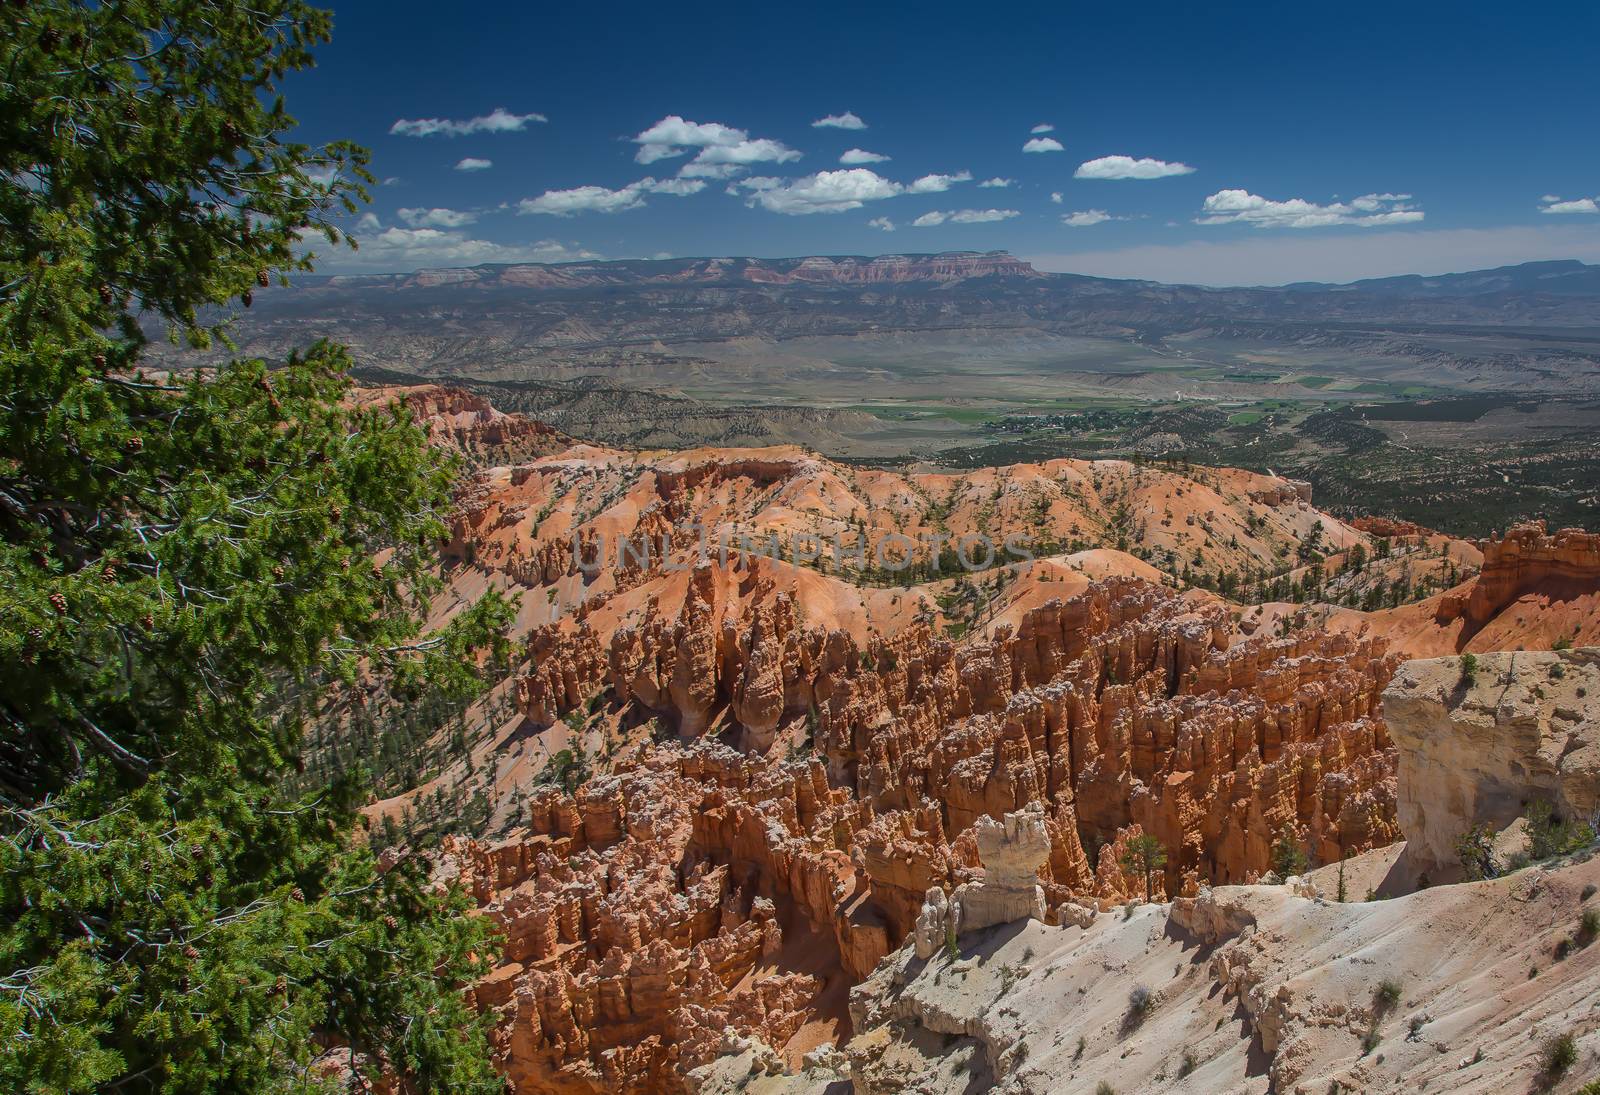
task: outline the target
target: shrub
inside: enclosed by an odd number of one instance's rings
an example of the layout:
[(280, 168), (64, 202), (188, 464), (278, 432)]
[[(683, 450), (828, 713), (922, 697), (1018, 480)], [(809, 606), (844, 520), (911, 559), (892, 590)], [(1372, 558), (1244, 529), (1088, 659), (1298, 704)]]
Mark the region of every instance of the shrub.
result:
[(1530, 857), (1537, 860), (1564, 854), (1591, 844), (1595, 838), (1594, 830), (1588, 824), (1576, 824), (1559, 816), (1550, 802), (1536, 800), (1529, 804), (1526, 815)]
[(1474, 654), (1470, 653), (1465, 653), (1460, 656), (1459, 664), (1461, 685), (1465, 687), (1471, 687), (1475, 682), (1478, 662)]
[(1117, 1095), (1115, 1090), (1107, 1081), (1100, 1081), (1096, 1088), (1096, 1095)]
[(1186, 1050), (1183, 1055), (1178, 1074), (1180, 1078), (1188, 1076), (1196, 1068), (1198, 1063), (1193, 1052)]
[(1371, 1054), (1381, 1042), (1381, 1038), (1376, 1029), (1371, 1029), (1363, 1036), (1361, 1044), (1363, 1056)]
[(1553, 1079), (1561, 1077), (1577, 1062), (1578, 1052), (1574, 1037), (1568, 1032), (1550, 1040), (1545, 1049), (1543, 1068), (1545, 1075)]
[(1142, 1021), (1154, 1007), (1155, 1001), (1154, 995), (1149, 988), (1143, 985), (1136, 985), (1129, 994), (1129, 1004), (1128, 1017), (1135, 1024)]
[(1591, 883), (1585, 885), (1581, 893), (1580, 900), (1587, 901), (1598, 892), (1600, 892), (1600, 888)]
[(1381, 1011), (1385, 1011), (1397, 1005), (1401, 998), (1402, 988), (1400, 982), (1394, 979), (1385, 979), (1378, 985), (1374, 996), (1375, 1006)]
[(1562, 637), (1553, 643), (1551, 649), (1554, 651), (1564, 651), (1572, 649), (1573, 643), (1571, 637)]
[(1600, 909), (1591, 908), (1584, 911), (1580, 918), (1577, 939), (1585, 946), (1592, 942), (1600, 932)]
[(1487, 824), (1481, 824), (1470, 829), (1459, 838), (1456, 845), (1457, 854), (1467, 880), (1478, 881), (1497, 877), (1501, 871), (1495, 861), (1492, 848), (1493, 829)]

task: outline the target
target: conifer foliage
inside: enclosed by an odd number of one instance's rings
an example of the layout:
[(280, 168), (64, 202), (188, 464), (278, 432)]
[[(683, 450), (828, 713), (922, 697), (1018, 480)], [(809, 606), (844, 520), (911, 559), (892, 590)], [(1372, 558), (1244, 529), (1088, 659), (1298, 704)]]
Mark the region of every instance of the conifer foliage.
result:
[(418, 623), (454, 471), (399, 409), (353, 407), (344, 352), (322, 343), (283, 363), (240, 361), (195, 376), (142, 369), (147, 330), (203, 346), (224, 335), (221, 318), (275, 280), (311, 266), (310, 240), (343, 243), (336, 219), (365, 199), (366, 153), (351, 145), (296, 145), (278, 86), (331, 32), (330, 16), (292, 0), (23, 0), (0, 9), (0, 1090), (36, 1093), (309, 1091), (327, 1085), (311, 1060), (333, 1046), (359, 1069), (390, 1071), (411, 1091), (499, 1091), (483, 1032), (459, 988), (485, 968), (491, 942), (460, 895), (432, 892), (415, 861), (382, 872), (353, 833), (363, 789), (359, 772), (304, 793), (288, 791), (303, 731), (284, 700), (382, 674), (403, 690), (469, 694), (479, 686), (479, 657), (502, 646), (511, 606), (489, 596), (442, 631), (424, 634)]

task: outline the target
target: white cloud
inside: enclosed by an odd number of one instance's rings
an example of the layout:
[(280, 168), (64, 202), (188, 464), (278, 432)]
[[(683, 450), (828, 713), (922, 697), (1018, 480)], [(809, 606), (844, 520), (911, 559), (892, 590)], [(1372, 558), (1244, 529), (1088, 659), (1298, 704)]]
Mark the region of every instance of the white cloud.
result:
[(517, 115), (498, 107), (489, 114), (462, 121), (435, 118), (410, 120), (402, 119), (395, 122), (389, 132), (393, 135), (420, 137), (439, 135), (452, 137), (483, 133), (520, 132), (531, 122), (545, 122), (548, 118), (538, 113)]
[(1024, 256), (1039, 269), (1118, 278), (1135, 278), (1208, 285), (1259, 285), (1306, 281), (1338, 282), (1415, 273), (1427, 275), (1495, 267), (1536, 260), (1575, 259), (1600, 264), (1600, 223), (1584, 218), (1576, 223), (1472, 229), (1409, 228), (1375, 233), (1260, 233), (1247, 236), (1122, 248)]
[(1113, 220), (1125, 219), (1120, 217), (1114, 217), (1105, 211), (1097, 209), (1090, 209), (1061, 215), (1061, 222), (1065, 225), (1071, 227), (1087, 227)]
[(892, 232), (897, 229), (894, 223), (889, 217), (878, 217), (867, 221), (868, 225), (886, 232)]
[(1211, 225), (1242, 223), (1264, 228), (1309, 228), (1345, 225), (1367, 227), (1419, 222), (1424, 218), (1424, 213), (1405, 204), (1410, 195), (1392, 194), (1368, 194), (1345, 203), (1336, 202), (1320, 205), (1297, 198), (1281, 201), (1272, 201), (1239, 189), (1228, 189), (1211, 195), (1205, 199), (1198, 224)]
[(729, 163), (705, 164), (696, 161), (692, 161), (683, 165), (678, 174), (682, 178), (728, 179), (743, 173), (747, 169), (744, 165)]
[(390, 176), (382, 179), (379, 185), (384, 186), (393, 186), (402, 185), (403, 181), (400, 177), (394, 176)]
[(953, 184), (970, 181), (972, 177), (971, 172), (963, 170), (954, 174), (931, 174), (918, 178), (907, 188), (908, 192), (921, 194), (932, 193), (940, 193), (949, 189)]
[(1034, 126), (1030, 129), (1030, 133), (1035, 135), (1046, 134), (1054, 131), (1055, 126), (1048, 123), (1041, 123)]
[(323, 189), (330, 189), (337, 178), (339, 173), (337, 167), (326, 165), (312, 165), (302, 169), (308, 181), (315, 187)]
[(475, 172), (489, 169), (493, 166), (492, 161), (487, 159), (468, 157), (462, 159), (455, 165), (454, 170), (465, 172)]
[(874, 163), (887, 162), (890, 157), (858, 148), (851, 148), (839, 156), (839, 163), (847, 165), (858, 165)]
[(636, 156), (637, 162), (646, 163), (685, 154), (689, 148), (736, 144), (749, 138), (746, 131), (716, 123), (698, 123), (688, 121), (677, 115), (669, 115), (631, 139), (642, 146)]
[(396, 211), (399, 218), (411, 227), (458, 228), (475, 222), (478, 218), (475, 213), (444, 208), (403, 208)]
[(377, 216), (369, 211), (364, 213), (358, 218), (356, 228), (361, 231), (376, 231), (381, 229), (381, 221)]
[(1062, 192), (1052, 192), (1050, 196), (1051, 203), (1060, 204), (1064, 201)]
[(1136, 159), (1121, 155), (1113, 155), (1090, 160), (1080, 165), (1074, 173), (1076, 178), (1109, 180), (1124, 179), (1139, 179), (1144, 180), (1191, 174), (1196, 169), (1185, 164), (1146, 158)]
[(672, 179), (661, 181), (648, 177), (617, 190), (591, 185), (562, 190), (548, 191), (535, 199), (524, 199), (517, 203), (518, 215), (538, 214), (560, 216), (569, 216), (584, 212), (615, 213), (634, 209), (643, 205), (645, 196), (651, 193), (684, 196), (699, 192), (707, 185), (700, 179)]
[(725, 178), (737, 173), (749, 164), (765, 162), (781, 163), (799, 159), (802, 154), (778, 141), (765, 138), (751, 139), (747, 131), (718, 123), (700, 123), (688, 121), (677, 115), (670, 115), (631, 139), (640, 146), (635, 158), (641, 165), (684, 155), (696, 147), (700, 150), (695, 159), (680, 172), (687, 176)]
[(994, 177), (983, 181), (978, 184), (981, 188), (1006, 188), (1012, 186), (1016, 180), (1000, 177)]
[(1028, 140), (1021, 149), (1026, 153), (1040, 153), (1064, 151), (1064, 146), (1057, 139), (1050, 137), (1035, 137)]
[(1547, 214), (1600, 214), (1600, 202), (1595, 198), (1582, 198), (1566, 200), (1554, 195), (1546, 195), (1541, 198), (1540, 212)]
[(703, 179), (689, 179), (680, 178), (656, 182), (646, 187), (650, 192), (678, 196), (688, 196), (699, 192), (705, 188), (707, 184)]
[(925, 227), (936, 226), (946, 223), (965, 224), (994, 222), (1008, 219), (1021, 215), (1015, 210), (988, 209), (984, 210), (968, 209), (956, 211), (932, 211), (916, 218), (912, 223), (912, 227)]
[(866, 123), (852, 112), (847, 111), (842, 114), (826, 116), (811, 123), (813, 127), (824, 128), (835, 128), (851, 130), (862, 130), (867, 128)]
[(462, 266), (483, 263), (531, 262), (563, 262), (601, 258), (598, 254), (576, 245), (554, 240), (543, 240), (529, 244), (503, 244), (469, 237), (466, 233), (433, 228), (392, 228), (359, 237), (360, 251), (341, 251), (329, 256), (326, 265), (334, 269), (396, 272), (428, 267)]
[(790, 181), (761, 176), (742, 180), (730, 186), (730, 192), (748, 191), (747, 204), (758, 205), (770, 211), (792, 215), (841, 212), (861, 207), (865, 202), (890, 198), (906, 191), (901, 185), (878, 175), (869, 168), (858, 168), (825, 171)]

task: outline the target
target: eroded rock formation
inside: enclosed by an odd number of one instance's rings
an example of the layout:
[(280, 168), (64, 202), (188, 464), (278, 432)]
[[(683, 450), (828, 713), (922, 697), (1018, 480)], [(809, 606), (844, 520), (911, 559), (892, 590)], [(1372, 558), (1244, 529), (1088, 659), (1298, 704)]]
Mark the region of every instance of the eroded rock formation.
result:
[(1399, 748), (1396, 811), (1408, 843), (1407, 855), (1422, 871), (1454, 866), (1458, 861), (1457, 842), (1468, 829), (1484, 823), (1499, 831), (1524, 814), (1533, 799), (1542, 799), (1566, 819), (1591, 819), (1600, 809), (1600, 649), (1504, 652), (1477, 656), (1470, 664), (1457, 657), (1412, 661), (1403, 665), (1383, 695), (1384, 717)]
[[(589, 631), (535, 634), (546, 646), (521, 691), (529, 718), (551, 719), (596, 693), (665, 720), (694, 745), (656, 749), (569, 797), (546, 789), (525, 803), (526, 833), (496, 847), (454, 846), (455, 869), (507, 934), (506, 965), (477, 990), (479, 1003), (501, 1016), (499, 1047), (519, 1091), (659, 1091), (713, 1055), (725, 1027), (780, 1048), (812, 1013), (822, 980), (787, 957), (795, 947), (824, 948), (831, 966), (858, 981), (919, 925), (944, 938), (923, 907), (945, 899), (962, 932), (1074, 902), (1104, 908), (1142, 890), (1142, 881), (1124, 877), (1119, 849), (1132, 833), (1151, 832), (1170, 850), (1161, 893), (1193, 892), (1199, 883), (1249, 879), (1267, 870), (1270, 844), (1284, 828), (1303, 834), (1321, 860), (1394, 840), (1392, 754), (1376, 702), (1395, 665), (1373, 641), (1309, 634), (1234, 642), (1224, 609), (1135, 579), (1117, 579), (1028, 612), (1019, 628), (958, 645), (919, 626), (862, 647), (847, 631), (807, 628), (784, 596), (737, 622), (714, 618), (720, 575), (705, 567), (692, 575), (680, 616), (617, 629), (605, 646)], [(805, 727), (814, 736), (791, 761), (760, 753), (761, 742)], [(748, 748), (738, 752), (702, 736), (715, 724)]]

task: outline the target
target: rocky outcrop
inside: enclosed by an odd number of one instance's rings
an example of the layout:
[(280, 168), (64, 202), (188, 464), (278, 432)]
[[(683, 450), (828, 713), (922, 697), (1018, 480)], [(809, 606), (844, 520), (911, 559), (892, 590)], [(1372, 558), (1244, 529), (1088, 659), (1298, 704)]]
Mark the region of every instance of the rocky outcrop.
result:
[(1502, 538), (1483, 541), (1480, 545), (1483, 555), (1482, 569), (1462, 609), (1470, 627), (1482, 626), (1523, 593), (1532, 589), (1566, 588), (1581, 592), (1592, 592), (1600, 581), (1600, 533), (1589, 533), (1576, 529), (1563, 529), (1553, 535), (1546, 534), (1544, 521), (1516, 525)]
[(1024, 810), (1008, 814), (999, 822), (985, 815), (973, 826), (983, 877), (961, 884), (948, 899), (941, 888), (930, 888), (915, 925), (914, 942), (917, 956), (925, 959), (962, 934), (1028, 918), (1045, 919), (1045, 898), (1037, 873), (1049, 858), (1051, 844), (1040, 804), (1034, 803)]
[(1456, 842), (1468, 829), (1483, 823), (1500, 830), (1525, 813), (1531, 800), (1548, 801), (1563, 818), (1591, 819), (1600, 809), (1600, 648), (1562, 651), (1519, 651), (1479, 655), (1471, 662), (1453, 657), (1408, 662), (1399, 669), (1383, 696), (1385, 720), (1398, 749), (1396, 813), (1406, 838), (1408, 858), (1425, 871), (1457, 864)]
[[(1573, 920), (1600, 879), (1599, 859), (1487, 882), (1431, 888), (1388, 900), (1340, 902), (1305, 897), (1287, 886), (1220, 886), (1163, 907), (1149, 904), (1059, 929), (1034, 922), (983, 932), (963, 940), (962, 953), (921, 958), (910, 946), (894, 953), (850, 995), (854, 1036), (844, 1048), (852, 1090), (858, 1093), (1007, 1091), (1027, 1095), (1104, 1090), (1180, 1095), (1197, 1091), (1269, 1090), (1317, 1095), (1332, 1091), (1400, 1093), (1441, 1090), (1488, 1095), (1509, 1091), (1576, 1091), (1588, 1080), (1600, 1034), (1591, 1005), (1600, 983), (1600, 966), (1576, 956), (1551, 964), (1552, 947), (1572, 949)], [(1574, 1038), (1579, 1063), (1554, 1082), (1544, 1063), (1557, 1036)], [(813, 1075), (793, 1070), (758, 1090), (775, 1094), (815, 1091)]]

